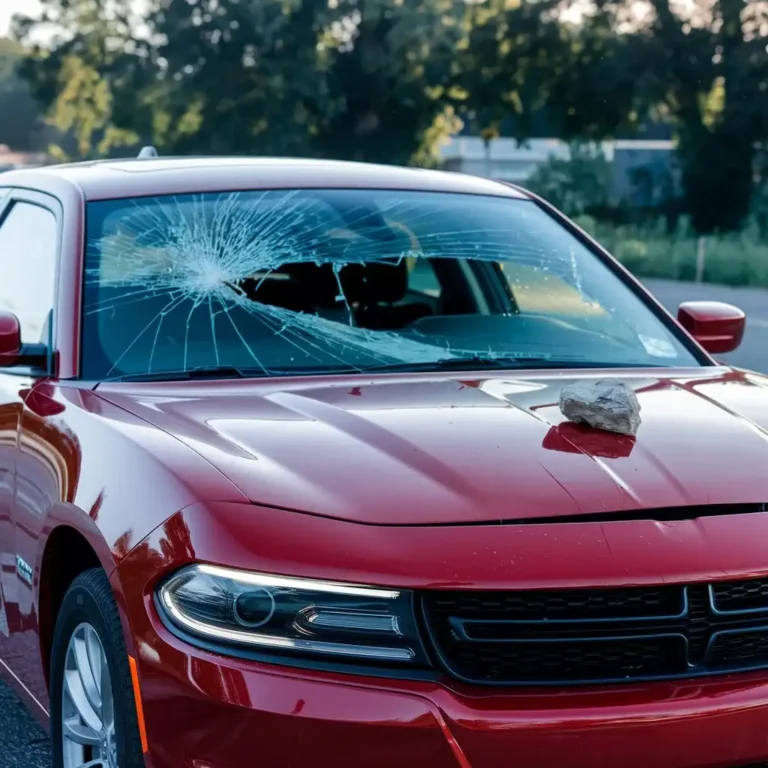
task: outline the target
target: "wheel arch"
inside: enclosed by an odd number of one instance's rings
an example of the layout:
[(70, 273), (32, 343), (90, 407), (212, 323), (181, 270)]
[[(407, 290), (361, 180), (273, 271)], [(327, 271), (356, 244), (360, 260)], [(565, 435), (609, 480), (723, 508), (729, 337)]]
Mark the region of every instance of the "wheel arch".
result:
[(46, 540), (39, 567), (39, 587), (37, 604), (39, 638), (42, 668), (46, 684), (50, 685), (50, 661), (54, 632), (59, 611), (65, 595), (71, 584), (82, 572), (95, 568), (102, 568), (109, 575), (111, 568), (104, 563), (97, 553), (97, 549), (81, 531), (69, 525), (59, 525), (52, 530)]

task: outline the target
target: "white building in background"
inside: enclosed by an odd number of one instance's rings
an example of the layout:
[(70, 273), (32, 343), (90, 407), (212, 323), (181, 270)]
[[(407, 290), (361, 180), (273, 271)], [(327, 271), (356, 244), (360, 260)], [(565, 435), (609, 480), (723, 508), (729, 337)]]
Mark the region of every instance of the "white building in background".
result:
[(444, 147), (442, 153), (445, 169), (522, 184), (531, 176), (538, 166), (544, 163), (552, 156), (567, 159), (570, 153), (568, 145), (556, 139), (531, 139), (519, 146), (515, 139), (503, 137), (493, 140), (486, 145), (482, 138), (471, 136), (457, 136)]
[[(492, 140), (488, 145), (479, 137), (461, 135), (452, 139), (441, 151), (445, 169), (482, 176), (524, 185), (538, 167), (553, 157), (567, 160), (570, 155), (569, 145), (561, 140), (544, 138), (530, 139), (519, 145), (516, 139), (504, 137)], [(677, 173), (673, 156), (674, 142), (666, 140), (617, 140), (600, 143), (604, 157), (612, 165), (612, 180), (610, 194), (612, 203), (627, 202), (631, 204), (650, 205), (660, 202), (658, 195), (668, 196), (674, 193)]]

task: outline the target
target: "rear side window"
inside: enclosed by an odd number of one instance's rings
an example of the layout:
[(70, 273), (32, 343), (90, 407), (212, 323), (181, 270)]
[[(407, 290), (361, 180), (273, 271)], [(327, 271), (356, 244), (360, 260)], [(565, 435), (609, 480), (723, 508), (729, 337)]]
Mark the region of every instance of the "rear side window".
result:
[(0, 221), (0, 309), (14, 313), (20, 320), (22, 343), (47, 343), (54, 300), (57, 245), (57, 222), (52, 212), (40, 206), (25, 202), (15, 202)]

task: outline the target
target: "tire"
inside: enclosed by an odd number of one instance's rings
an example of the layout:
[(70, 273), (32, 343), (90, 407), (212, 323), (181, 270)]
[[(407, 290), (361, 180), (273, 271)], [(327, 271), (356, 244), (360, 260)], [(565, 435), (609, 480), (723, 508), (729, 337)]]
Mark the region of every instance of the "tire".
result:
[[(145, 768), (130, 667), (117, 606), (106, 574), (100, 568), (83, 572), (77, 577), (65, 595), (55, 627), (51, 658), (50, 692), (52, 759), (52, 768), (75, 768), (92, 760), (100, 768)], [(65, 689), (65, 672), (70, 683)]]

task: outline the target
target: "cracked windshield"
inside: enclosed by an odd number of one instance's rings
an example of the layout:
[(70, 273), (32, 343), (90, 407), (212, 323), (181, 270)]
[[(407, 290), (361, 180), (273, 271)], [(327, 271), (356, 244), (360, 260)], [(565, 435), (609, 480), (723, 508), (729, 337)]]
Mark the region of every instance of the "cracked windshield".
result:
[(436, 370), (445, 367), (568, 367), (697, 365), (693, 357), (598, 257), (533, 201), (514, 198), (406, 191), (314, 189), (195, 194), (89, 203), (85, 281), (84, 376), (94, 378), (126, 378), (156, 374), (160, 378), (217, 370), (222, 375), (285, 375), (376, 370)]

